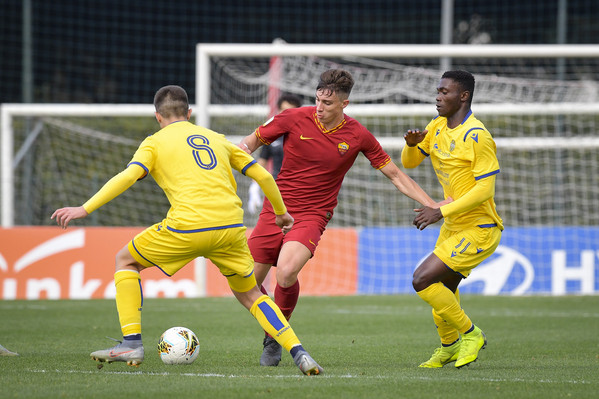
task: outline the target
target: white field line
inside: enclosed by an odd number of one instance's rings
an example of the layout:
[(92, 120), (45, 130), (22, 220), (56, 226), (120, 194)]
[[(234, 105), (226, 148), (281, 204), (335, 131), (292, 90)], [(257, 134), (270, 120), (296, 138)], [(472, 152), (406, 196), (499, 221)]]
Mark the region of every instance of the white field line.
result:
[[(231, 378), (229, 379), (241, 378), (246, 379), (250, 377), (259, 378), (291, 378), (295, 379), (302, 376), (301, 374), (285, 375), (253, 375), (255, 376), (245, 375), (222, 374), (212, 373), (182, 373), (160, 372), (130, 371), (85, 370), (63, 370), (55, 369), (51, 370), (47, 369), (31, 369), (30, 372), (35, 373), (47, 374), (51, 373), (60, 374), (92, 374), (101, 373), (115, 375), (130, 375), (159, 376), (177, 376), (192, 377), (215, 378)], [(316, 379), (325, 378), (360, 378), (379, 379), (390, 378), (387, 376), (356, 376), (348, 374), (342, 375), (328, 375), (324, 375), (311, 377)]]
[[(391, 376), (377, 375), (373, 376), (345, 374), (337, 375), (327, 374), (311, 377), (318, 380), (323, 378), (330, 379), (386, 379), (390, 378), (399, 379), (407, 381), (419, 380), (423, 381), (474, 382), (520, 382), (524, 383), (561, 384), (565, 383), (574, 385), (581, 384), (598, 384), (599, 381), (575, 380), (558, 380), (514, 378), (513, 379), (503, 378), (472, 377), (460, 373), (454, 377), (450, 376), (440, 376), (436, 372), (435, 375), (425, 376)], [(245, 374), (241, 375), (208, 373), (183, 373), (161, 372), (129, 371), (86, 370), (31, 369), (30, 372), (43, 374), (47, 373), (64, 374), (101, 374), (122, 375), (165, 376), (181, 376), (186, 377), (239, 379), (256, 378), (291, 378), (296, 379), (303, 376), (299, 374), (285, 375), (255, 375), (253, 376)]]

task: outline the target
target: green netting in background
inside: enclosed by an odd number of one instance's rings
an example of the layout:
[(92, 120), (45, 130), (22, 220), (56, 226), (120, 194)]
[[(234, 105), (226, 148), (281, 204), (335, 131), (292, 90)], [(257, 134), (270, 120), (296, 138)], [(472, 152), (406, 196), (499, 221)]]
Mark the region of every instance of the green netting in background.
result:
[[(181, 1), (156, 2), (135, 0), (3, 0), (0, 16), (0, 102), (27, 102), (150, 103), (157, 87), (167, 84), (180, 84), (188, 90), (191, 98), (195, 98), (195, 43), (268, 43), (279, 37), (290, 43), (339, 43), (430, 44), (439, 43), (443, 0), (400, 1), (395, 0), (263, 1), (259, 0)], [(582, 44), (599, 42), (599, 3), (595, 0), (550, 0), (539, 2), (511, 0), (454, 0), (453, 27), (453, 43), (538, 44), (553, 44), (557, 43)], [(560, 15), (564, 17), (565, 29), (558, 30)], [(26, 15), (30, 15), (31, 24), (26, 23)], [(24, 77), (31, 76), (31, 85)]]

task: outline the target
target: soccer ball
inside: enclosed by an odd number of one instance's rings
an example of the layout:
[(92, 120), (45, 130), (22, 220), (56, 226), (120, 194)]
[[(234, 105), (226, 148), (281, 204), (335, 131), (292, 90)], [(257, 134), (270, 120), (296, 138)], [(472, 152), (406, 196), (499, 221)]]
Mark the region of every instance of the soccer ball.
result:
[(164, 364), (192, 364), (198, 356), (200, 348), (199, 340), (193, 331), (185, 327), (172, 327), (165, 331), (161, 336), (158, 343), (158, 352)]

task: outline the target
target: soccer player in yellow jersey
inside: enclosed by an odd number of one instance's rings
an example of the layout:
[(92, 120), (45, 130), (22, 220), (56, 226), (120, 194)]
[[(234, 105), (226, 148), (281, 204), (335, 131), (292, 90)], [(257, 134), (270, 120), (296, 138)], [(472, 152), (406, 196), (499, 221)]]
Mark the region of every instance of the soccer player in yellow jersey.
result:
[(269, 332), (292, 356), (296, 364), (305, 375), (322, 374), (322, 369), (303, 348), (298, 338), (276, 304), (258, 288), (254, 274), (253, 259), (248, 248), (243, 221), (242, 202), (237, 195), (233, 169), (256, 180), (275, 209), (276, 224), (287, 234), (294, 222), (287, 210), (273, 177), (249, 155), (220, 134), (188, 122), (191, 114), (187, 94), (183, 88), (171, 85), (160, 88), (154, 96), (155, 115), (161, 129), (143, 141), (125, 170), (113, 177), (82, 206), (61, 208), (51, 215), (65, 229), (71, 220), (84, 217), (116, 197), (148, 174), (152, 176), (168, 197), (171, 206), (164, 220), (148, 228), (136, 236), (117, 253), (115, 278), (116, 302), (123, 338), (121, 343), (111, 348), (91, 353), (92, 359), (102, 362), (122, 361), (137, 367), (145, 358), (141, 335), (141, 313), (143, 300), (139, 273), (147, 267), (158, 267), (169, 277), (198, 256), (209, 258), (227, 279), (232, 292), (242, 305), (246, 307), (257, 320), (262, 328)]
[(414, 168), (429, 156), (446, 198), (451, 197), (454, 201), (438, 208), (424, 207), (418, 210), (413, 224), (421, 230), (431, 224), (444, 219), (434, 251), (418, 266), (413, 275), (413, 286), (418, 295), (433, 308), (433, 317), (441, 342), (441, 347), (436, 349), (430, 359), (419, 366), (427, 368), (437, 368), (454, 361), (456, 367), (460, 368), (476, 360), (480, 350), (486, 346), (486, 337), (479, 327), (473, 324), (460, 306), (458, 284), (479, 264), (493, 253), (498, 246), (503, 228), (502, 220), (497, 213), (494, 198), (496, 175), (500, 172), (494, 140), (483, 124), (472, 114), (471, 105), (475, 83), (473, 75), (465, 71), (458, 70), (444, 72), (437, 88), (436, 107), (439, 115), (426, 126), (424, 131), (408, 130), (404, 137), (407, 144), (402, 151), (401, 161), (405, 168)]

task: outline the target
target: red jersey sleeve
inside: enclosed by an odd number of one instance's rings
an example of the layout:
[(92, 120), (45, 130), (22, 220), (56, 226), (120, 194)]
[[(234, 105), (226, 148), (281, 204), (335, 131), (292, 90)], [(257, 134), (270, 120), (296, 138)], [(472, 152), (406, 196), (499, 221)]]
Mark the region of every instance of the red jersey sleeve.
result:
[(265, 145), (269, 145), (284, 134), (290, 132), (297, 123), (298, 114), (302, 115), (311, 113), (313, 107), (301, 107), (286, 110), (272, 117), (256, 129), (255, 133), (259, 140)]
[(378, 170), (382, 168), (390, 162), (391, 160), (390, 156), (383, 149), (379, 142), (370, 131), (368, 131), (364, 126), (361, 136), (363, 139), (363, 148), (362, 152), (370, 162), (372, 167)]

